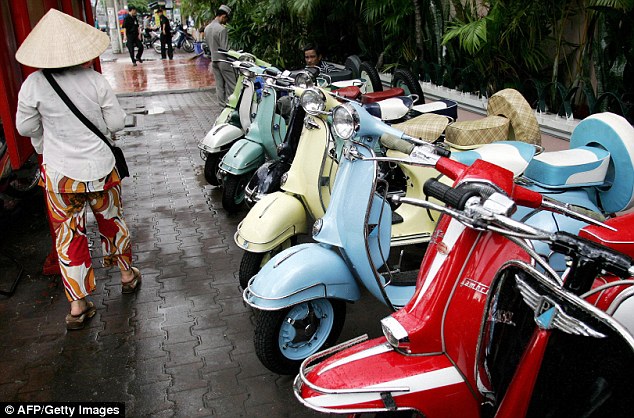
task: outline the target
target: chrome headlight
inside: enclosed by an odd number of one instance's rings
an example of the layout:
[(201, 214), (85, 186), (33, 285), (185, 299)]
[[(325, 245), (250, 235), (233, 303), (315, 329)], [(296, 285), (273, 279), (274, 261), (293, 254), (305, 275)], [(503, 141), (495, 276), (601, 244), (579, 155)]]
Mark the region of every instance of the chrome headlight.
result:
[(333, 128), (338, 137), (344, 139), (350, 139), (359, 128), (359, 116), (357, 112), (351, 104), (347, 103), (336, 107), (333, 111)]
[(324, 111), (325, 108), (326, 98), (324, 94), (321, 90), (313, 89), (306, 89), (302, 94), (300, 100), (301, 105), (307, 113), (312, 115), (316, 115)]
[(239, 56), (238, 60), (244, 62), (249, 62), (255, 64), (255, 56), (251, 54), (247, 53), (244, 53)]
[(319, 234), (323, 226), (323, 220), (324, 219), (320, 218), (315, 221), (315, 222), (312, 229), (312, 233), (313, 237)]
[(312, 77), (308, 72), (302, 71), (295, 76), (295, 84), (297, 87), (304, 88), (308, 88), (313, 87), (314, 83)]
[(407, 332), (403, 326), (392, 316), (387, 317), (382, 319), (381, 324), (383, 332), (388, 342), (392, 347), (407, 351), (408, 353), (410, 350), (410, 343), (409, 336)]

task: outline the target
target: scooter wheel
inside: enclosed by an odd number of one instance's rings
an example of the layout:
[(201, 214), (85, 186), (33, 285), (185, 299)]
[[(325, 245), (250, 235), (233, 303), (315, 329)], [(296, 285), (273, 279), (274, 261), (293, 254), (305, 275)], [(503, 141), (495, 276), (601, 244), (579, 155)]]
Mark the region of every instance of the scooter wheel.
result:
[(186, 39), (183, 43), (182, 47), (184, 51), (189, 53), (194, 52), (194, 45), (192, 41), (188, 39)]
[(399, 87), (404, 90), (406, 94), (415, 94), (419, 97), (415, 104), (421, 104), (425, 103), (424, 93), (417, 78), (409, 71), (404, 69), (398, 69), (394, 72), (391, 85), (394, 87)]
[(161, 47), (160, 40), (157, 39), (152, 42), (152, 46), (155, 52), (159, 54), (161, 54)]
[(366, 93), (374, 92), (383, 91), (383, 88), (381, 80), (377, 70), (373, 65), (365, 61), (361, 63), (359, 68), (360, 74), (360, 78), (366, 80)]
[(247, 175), (240, 175), (238, 176), (227, 174), (223, 182), (222, 206), (228, 213), (234, 213), (238, 211), (245, 200), (245, 188), (248, 182), (249, 178)]
[(360, 78), (360, 67), (362, 62), (358, 56), (356, 55), (351, 55), (346, 58), (344, 65), (344, 67), (351, 70), (352, 72), (352, 77), (355, 78)]
[(272, 258), (280, 252), (297, 244), (297, 237), (293, 236), (285, 241), (275, 249), (264, 253), (255, 253), (247, 251), (244, 252), (239, 269), (239, 282), (242, 289), (246, 289), (250, 279), (259, 272), (262, 267)]
[(280, 311), (258, 311), (254, 340), (256, 354), (264, 366), (275, 373), (285, 375), (292, 375), (296, 374), (302, 361), (309, 356), (335, 343), (341, 332), (345, 321), (346, 305), (344, 301), (339, 300), (322, 298), (305, 302)]
[(219, 164), (222, 157), (220, 154), (214, 153), (216, 154), (207, 154), (204, 169), (204, 175), (206, 180), (210, 185), (215, 186), (219, 186), (219, 180), (217, 174), (219, 168)]

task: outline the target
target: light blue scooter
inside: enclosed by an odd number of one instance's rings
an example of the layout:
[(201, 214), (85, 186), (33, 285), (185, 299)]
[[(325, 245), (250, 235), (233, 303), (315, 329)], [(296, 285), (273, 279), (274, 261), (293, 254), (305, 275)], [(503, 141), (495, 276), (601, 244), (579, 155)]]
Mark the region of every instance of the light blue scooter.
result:
[[(381, 135), (387, 133), (398, 138), (412, 139), (371, 117), (359, 105), (348, 103), (336, 109), (333, 115), (333, 128), (340, 137), (349, 138), (345, 145), (329, 206), (324, 217), (315, 223), (312, 237), (318, 242), (295, 246), (276, 255), (252, 278), (244, 292), (244, 300), (258, 311), (255, 333), (256, 354), (267, 368), (279, 374), (294, 374), (303, 359), (335, 341), (343, 327), (346, 303), (359, 300), (361, 283), (375, 297), (393, 309), (398, 309), (408, 302), (415, 290), (415, 281), (401, 280), (401, 272), (388, 266), (392, 212), (387, 199), (376, 193), (376, 170), (378, 161), (386, 161), (389, 157), (377, 157), (374, 151)], [(600, 147), (588, 147), (581, 152), (588, 160), (567, 161), (542, 157), (539, 161), (549, 161), (548, 169), (551, 179), (583, 177), (590, 173), (595, 173), (592, 183), (597, 184), (606, 155)], [(582, 226), (598, 221), (570, 209), (567, 205), (549, 201), (546, 205), (579, 220), (550, 214), (542, 216), (540, 212), (519, 214), (526, 222), (535, 222), (545, 229), (555, 231), (560, 229), (575, 233)], [(558, 184), (554, 190), (559, 198), (567, 198), (590, 211), (599, 211), (597, 207), (576, 184)], [(506, 152), (495, 151), (505, 159), (515, 154), (527, 164), (533, 161), (534, 146), (512, 142), (505, 144), (492, 144), (493, 147), (505, 146)], [(634, 145), (634, 132), (614, 134), (608, 142), (597, 137), (598, 144), (616, 151), (625, 138)], [(429, 166), (428, 154), (409, 148), (401, 151), (408, 151), (410, 163)], [(487, 154), (487, 145), (475, 151), (455, 153), (454, 157), (466, 162)], [(614, 160), (620, 171), (629, 166), (629, 173), (634, 172), (634, 149), (620, 161)], [(629, 190), (629, 206), (634, 195), (634, 181), (630, 178), (620, 191)], [(587, 127), (596, 133), (600, 131), (592, 121), (576, 128), (584, 131)], [(560, 192), (571, 187), (570, 196)], [(573, 145), (581, 144), (585, 141), (573, 139)], [(602, 127), (611, 123), (601, 119)]]

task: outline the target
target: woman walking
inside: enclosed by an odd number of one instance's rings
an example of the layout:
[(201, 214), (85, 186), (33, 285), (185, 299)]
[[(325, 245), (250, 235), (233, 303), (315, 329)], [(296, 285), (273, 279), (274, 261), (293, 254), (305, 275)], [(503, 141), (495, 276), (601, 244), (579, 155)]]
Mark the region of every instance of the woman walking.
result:
[[(17, 62), (40, 69), (29, 76), (24, 82), (19, 93), (16, 126), (21, 135), (30, 137), (35, 150), (43, 156), (41, 185), (45, 188), (47, 206), (56, 236), (56, 245), (65, 292), (70, 304), (70, 311), (65, 319), (67, 330), (81, 329), (96, 312), (94, 304), (86, 298), (96, 289), (86, 230), (86, 213), (89, 205), (98, 223), (104, 256), (104, 266), (117, 265), (121, 272), (121, 293), (134, 293), (139, 287), (142, 278), (139, 270), (131, 265), (131, 247), (129, 230), (124, 220), (121, 193), (121, 179), (116, 169), (113, 153), (105, 142), (111, 133), (123, 129), (125, 114), (111, 88), (103, 76), (90, 68), (92, 63), (110, 44), (106, 34), (79, 20), (52, 8), (33, 29), (16, 53)], [(58, 85), (75, 107), (105, 136), (103, 140), (73, 113), (67, 103), (54, 88), (54, 84)]]

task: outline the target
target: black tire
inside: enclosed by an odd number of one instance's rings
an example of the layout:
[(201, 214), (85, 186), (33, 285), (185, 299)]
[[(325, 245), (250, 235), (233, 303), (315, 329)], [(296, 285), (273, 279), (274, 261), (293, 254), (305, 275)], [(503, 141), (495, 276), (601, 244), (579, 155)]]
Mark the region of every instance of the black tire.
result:
[(407, 95), (411, 94), (415, 94), (418, 96), (418, 100), (413, 103), (416, 104), (424, 104), (425, 100), (423, 91), (418, 80), (410, 71), (403, 69), (396, 69), (393, 75), (391, 86), (393, 87), (399, 87), (404, 89)]
[(222, 153), (209, 153), (206, 158), (204, 170), (204, 175), (206, 180), (210, 185), (215, 186), (219, 186), (220, 183), (217, 174), (220, 162), (222, 158)]
[[(279, 341), (282, 324), (289, 324), (286, 320), (288, 313), (304, 304), (300, 304), (280, 311), (257, 311), (254, 341), (256, 354), (264, 366), (274, 373), (285, 375), (292, 375), (296, 374), (303, 359), (290, 359), (281, 351)], [(341, 332), (345, 321), (346, 305), (344, 301), (332, 299), (319, 299), (305, 302), (309, 306), (315, 303), (329, 303), (333, 311), (333, 323), (327, 338), (323, 344), (309, 344), (311, 352), (304, 357), (311, 355), (335, 343)], [(318, 323), (315, 329), (319, 327)]]
[(152, 47), (156, 53), (161, 54), (161, 46), (160, 39), (156, 38), (152, 43)]
[(245, 201), (245, 187), (247, 184), (250, 177), (249, 175), (239, 175), (239, 176), (227, 174), (223, 181), (223, 186), (222, 203), (223, 207), (227, 212), (232, 213), (237, 212)]
[(11, 177), (4, 192), (7, 195), (14, 198), (24, 198), (33, 192), (38, 184), (40, 177), (40, 168), (37, 155), (33, 154), (22, 166), (20, 169), (15, 172), (10, 174)]
[(239, 282), (242, 289), (246, 289), (249, 280), (259, 272), (259, 271), (270, 259), (283, 250), (297, 243), (297, 237), (293, 236), (274, 249), (270, 251), (262, 253), (254, 253), (246, 251), (244, 252), (239, 269)]
[(383, 91), (383, 88), (381, 80), (377, 70), (373, 65), (365, 61), (360, 64), (360, 78), (361, 78), (366, 80), (366, 92), (374, 92)]
[(188, 39), (187, 39), (183, 42), (182, 47), (182, 48), (184, 51), (189, 53), (194, 52), (194, 45), (192, 41)]
[(264, 263), (265, 256), (269, 255), (269, 253), (255, 253), (244, 251), (241, 261), (239, 269), (239, 281), (241, 289), (246, 289), (249, 280), (260, 270)]
[(357, 55), (351, 55), (346, 58), (344, 65), (344, 67), (352, 71), (352, 78), (356, 79), (360, 78), (361, 71), (360, 69), (362, 61), (360, 59)]

